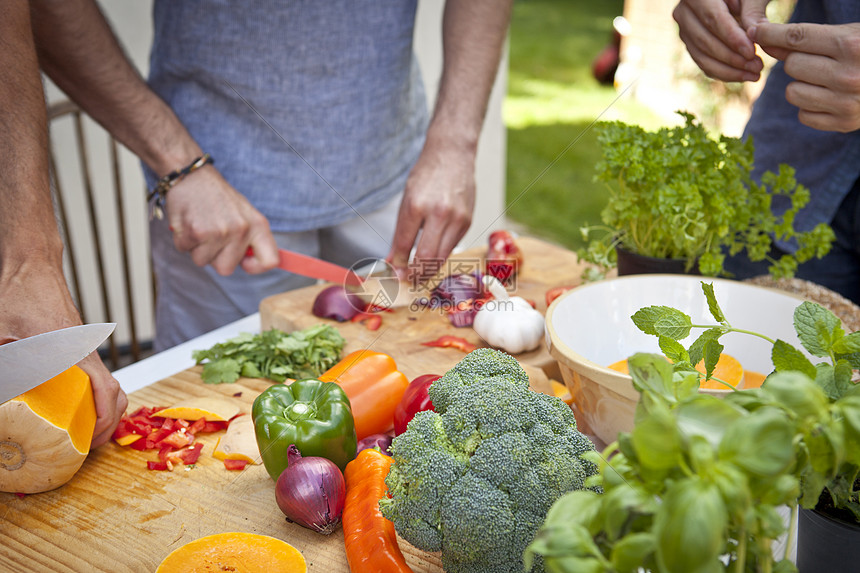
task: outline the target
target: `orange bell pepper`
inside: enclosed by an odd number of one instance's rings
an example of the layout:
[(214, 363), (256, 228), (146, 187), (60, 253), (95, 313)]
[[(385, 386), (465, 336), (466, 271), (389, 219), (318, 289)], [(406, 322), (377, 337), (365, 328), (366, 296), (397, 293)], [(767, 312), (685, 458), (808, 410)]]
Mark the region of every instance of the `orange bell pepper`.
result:
[(345, 472), (346, 497), (342, 518), (345, 546), (349, 566), (351, 572), (371, 571), (381, 573), (404, 573), (413, 571), (406, 562), (398, 544), (393, 523), (382, 516), (378, 502), (386, 493), (385, 479), (393, 459), (374, 449), (366, 449), (361, 451), (355, 459), (347, 464)]
[(349, 354), (327, 371), (320, 376), (319, 380), (339, 383), (350, 401), (358, 440), (377, 433), (385, 433), (393, 428), (393, 415), (409, 383), (408, 378), (398, 370), (395, 361), (387, 354), (366, 350), (359, 350)]

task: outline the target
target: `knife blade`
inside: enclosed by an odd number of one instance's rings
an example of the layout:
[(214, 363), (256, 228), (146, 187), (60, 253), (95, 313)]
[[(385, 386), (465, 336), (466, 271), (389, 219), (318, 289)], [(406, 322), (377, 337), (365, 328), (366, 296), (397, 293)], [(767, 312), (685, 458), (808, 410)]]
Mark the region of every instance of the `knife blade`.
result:
[(40, 334), (0, 345), (0, 403), (5, 402), (30, 390), (64, 371), (80, 361), (97, 348), (114, 330), (116, 323), (95, 323), (70, 327)]
[[(350, 286), (358, 286), (362, 284), (362, 279), (351, 269), (307, 255), (284, 249), (278, 249), (279, 259), (278, 267), (283, 270), (304, 276)], [(249, 257), (253, 256), (253, 249), (249, 246), (245, 255)]]

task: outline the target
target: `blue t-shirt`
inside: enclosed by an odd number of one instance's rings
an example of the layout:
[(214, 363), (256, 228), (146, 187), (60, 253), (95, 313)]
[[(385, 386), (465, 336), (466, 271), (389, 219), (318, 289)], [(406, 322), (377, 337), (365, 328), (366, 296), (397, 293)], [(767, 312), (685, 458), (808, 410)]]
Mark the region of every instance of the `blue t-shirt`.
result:
[[(800, 230), (811, 230), (817, 223), (831, 221), (841, 202), (851, 189), (860, 174), (860, 131), (845, 133), (819, 131), (801, 124), (797, 118), (798, 109), (785, 100), (785, 88), (793, 79), (785, 73), (782, 62), (778, 62), (771, 71), (766, 84), (754, 107), (744, 135), (752, 136), (755, 147), (755, 177), (768, 170), (776, 172), (781, 162), (796, 168), (796, 179), (810, 190), (812, 200), (796, 217), (796, 227)], [(791, 21), (825, 24), (839, 24), (860, 22), (860, 3), (856, 0), (799, 0)], [(774, 199), (775, 212), (781, 213), (787, 206), (784, 196)], [(796, 245), (780, 242), (778, 246), (793, 251)]]
[(412, 47), (416, 0), (294, 0), (290, 1), (156, 0), (154, 10), (155, 35), (151, 56), (150, 86), (170, 105), (205, 152), (210, 152), (223, 176), (268, 218), (273, 232), (303, 231), (337, 224), (361, 213), (371, 212), (403, 190), (409, 172), (421, 150), (428, 121), (424, 89)]

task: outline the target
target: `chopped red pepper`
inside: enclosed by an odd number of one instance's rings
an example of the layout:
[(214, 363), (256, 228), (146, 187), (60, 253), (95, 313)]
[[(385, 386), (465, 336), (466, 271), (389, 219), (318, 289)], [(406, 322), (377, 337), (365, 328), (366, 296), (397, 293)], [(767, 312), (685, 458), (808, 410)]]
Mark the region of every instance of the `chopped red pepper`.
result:
[(351, 322), (360, 323), (364, 323), (367, 329), (373, 331), (378, 330), (381, 325), (382, 318), (378, 313), (361, 312), (352, 317)]
[(477, 346), (460, 337), (448, 335), (444, 335), (435, 340), (422, 343), (422, 345), (432, 347), (449, 347), (458, 349), (465, 353), (471, 352), (477, 348)]
[(225, 430), (228, 426), (228, 422), (224, 421), (206, 421), (204, 428), (200, 433), (213, 433), (221, 430)]
[(203, 443), (197, 442), (192, 445), (177, 452), (178, 458), (182, 461), (184, 465), (191, 465), (196, 463), (200, 456), (203, 447)]
[(176, 430), (166, 437), (162, 439), (159, 443), (163, 445), (168, 445), (178, 449), (190, 444), (194, 441), (194, 436), (180, 430)]
[(147, 461), (147, 469), (157, 471), (172, 471), (172, 464), (168, 461), (160, 461), (156, 462), (152, 461)]
[(113, 439), (120, 445), (127, 446), (138, 451), (157, 450), (158, 461), (147, 461), (148, 469), (160, 471), (172, 470), (174, 465), (181, 463), (188, 465), (196, 464), (204, 444), (195, 441), (195, 434), (217, 432), (227, 428), (230, 421), (207, 421), (204, 417), (197, 420), (187, 420), (157, 417), (152, 416), (163, 408), (152, 408), (142, 407), (130, 414), (122, 417), (113, 435)]
[(188, 429), (188, 433), (194, 435), (205, 429), (207, 420), (206, 422), (205, 418), (200, 418), (190, 425)]
[(249, 462), (246, 460), (224, 459), (224, 464), (226, 469), (236, 471), (243, 470)]

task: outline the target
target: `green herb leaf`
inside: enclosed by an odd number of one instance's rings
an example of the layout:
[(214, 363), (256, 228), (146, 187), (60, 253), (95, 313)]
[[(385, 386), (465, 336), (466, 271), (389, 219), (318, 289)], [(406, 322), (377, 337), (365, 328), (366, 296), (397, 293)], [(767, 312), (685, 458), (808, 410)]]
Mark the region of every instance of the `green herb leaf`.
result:
[(630, 571), (630, 572), (637, 571), (650, 555), (654, 553), (656, 549), (656, 541), (655, 536), (651, 533), (633, 533), (622, 538), (613, 546), (610, 558), (612, 564), (613, 570), (621, 572)]
[(845, 360), (840, 360), (834, 365), (823, 363), (816, 365), (816, 374), (814, 378), (817, 385), (823, 390), (830, 400), (835, 401), (844, 395), (855, 386), (851, 381), (852, 375), (852, 366)]
[(785, 416), (783, 412), (775, 408), (767, 407), (756, 410), (747, 416), (740, 418), (727, 427), (719, 448), (721, 459), (727, 459), (748, 471), (761, 476), (777, 476), (784, 471), (794, 462), (795, 456), (793, 445), (794, 431), (792, 424)]
[(628, 359), (628, 367), (634, 386), (641, 391), (650, 391), (667, 398), (674, 397), (673, 386), (673, 366), (661, 356), (654, 354), (637, 353)]
[(654, 532), (657, 538), (657, 558), (661, 570), (670, 573), (692, 572), (722, 570), (715, 567), (717, 558), (724, 549), (723, 534), (728, 522), (728, 513), (719, 491), (714, 484), (695, 476), (688, 479), (678, 481), (669, 485), (654, 518)]
[(659, 346), (664, 355), (673, 363), (689, 361), (689, 355), (686, 349), (680, 343), (673, 339), (665, 336), (660, 336), (658, 339)]
[(776, 371), (795, 371), (802, 372), (810, 378), (815, 380), (816, 374), (816, 368), (808, 358), (799, 350), (792, 345), (780, 339), (774, 343), (771, 354), (774, 367)]
[(205, 364), (201, 375), (204, 383), (234, 383), (239, 377), (241, 367), (238, 361), (232, 358), (222, 358)]
[(706, 374), (705, 379), (708, 380), (712, 377), (716, 366), (724, 347), (717, 339), (708, 339), (704, 341), (703, 350), (703, 357)]
[(840, 338), (834, 344), (832, 349), (835, 354), (837, 359), (845, 359), (855, 368), (860, 368), (860, 332), (854, 332)]
[(721, 327), (715, 327), (703, 331), (695, 341), (691, 345), (688, 351), (690, 363), (694, 365), (698, 364), (705, 357), (705, 347), (713, 341), (717, 341), (726, 331)]
[(794, 310), (794, 327), (802, 344), (811, 355), (823, 357), (828, 356), (835, 342), (843, 337), (845, 333), (841, 326), (841, 322), (832, 312), (817, 304), (805, 301)]
[(718, 305), (714, 291), (713, 283), (708, 283), (702, 282), (701, 285), (707, 301), (710, 313), (717, 322), (724, 323), (726, 320), (722, 310)]
[(646, 334), (666, 336), (675, 340), (680, 340), (688, 336), (692, 327), (692, 322), (690, 317), (680, 311), (670, 307), (662, 306), (650, 306), (639, 310), (631, 317), (635, 325)]

